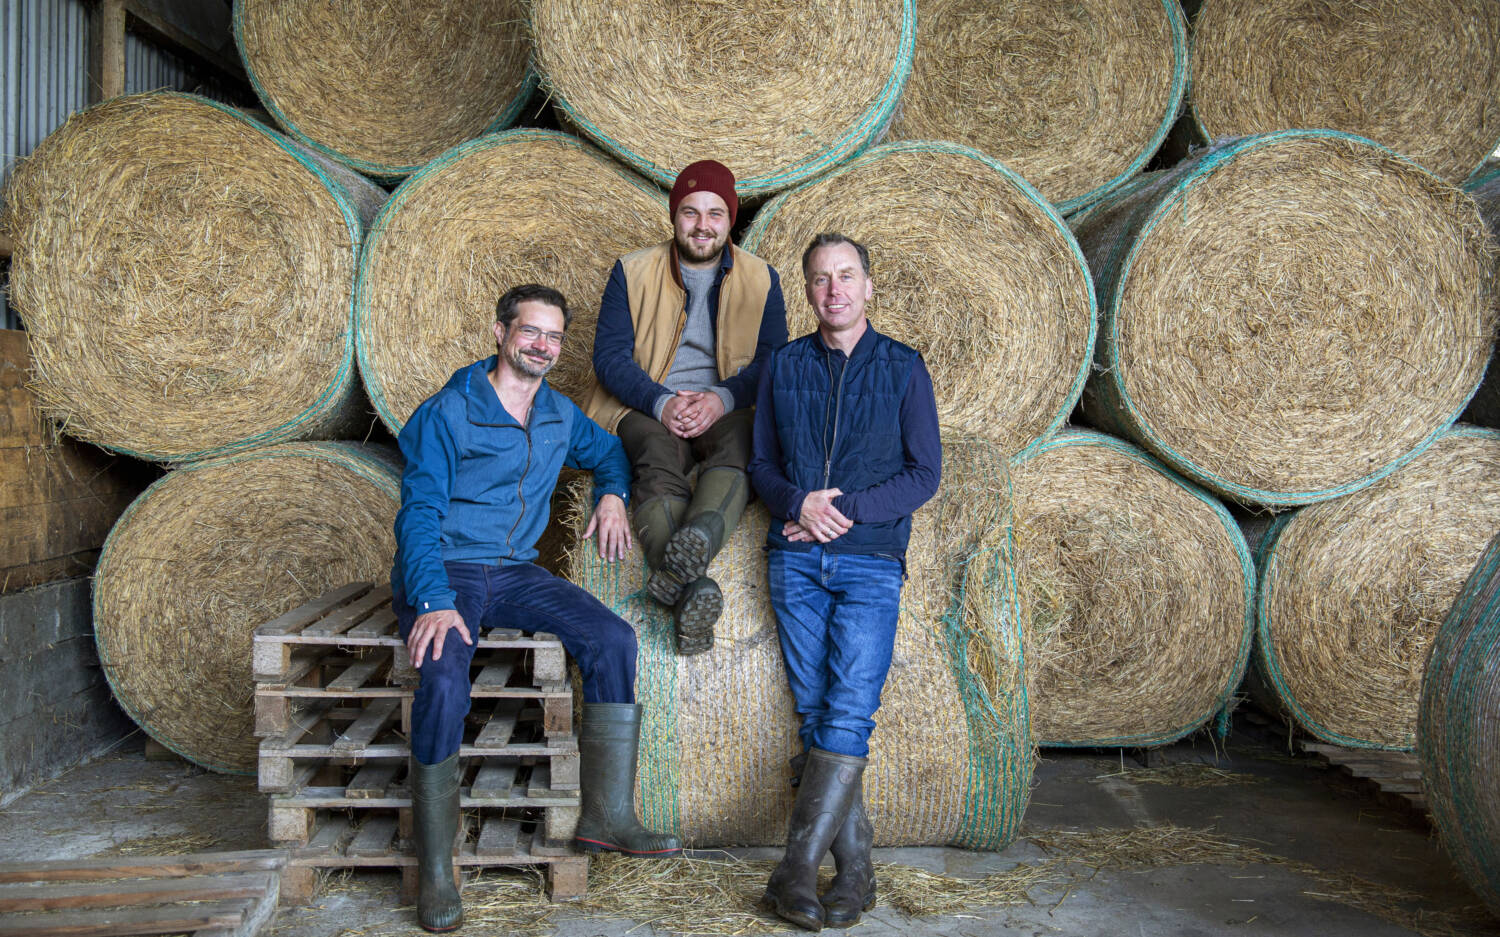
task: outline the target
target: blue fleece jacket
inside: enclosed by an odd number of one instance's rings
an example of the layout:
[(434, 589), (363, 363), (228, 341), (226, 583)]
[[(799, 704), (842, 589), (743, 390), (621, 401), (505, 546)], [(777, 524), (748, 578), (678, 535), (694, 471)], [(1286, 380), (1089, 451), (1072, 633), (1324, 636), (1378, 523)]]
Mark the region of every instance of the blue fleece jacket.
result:
[(794, 340), (772, 354), (761, 375), (754, 422), (753, 455), (747, 473), (774, 518), (766, 540), (771, 547), (807, 551), (816, 544), (790, 542), (780, 532), (785, 521), (798, 519), (807, 492), (834, 487), (844, 491), (831, 504), (855, 524), (849, 531), (824, 546), (830, 553), (889, 554), (903, 560), (910, 533), (910, 515), (937, 492), (941, 473), (941, 444), (932, 381), (919, 352), (868, 327), (849, 355), (826, 345), (818, 332)]
[(456, 561), (501, 565), (531, 562), (538, 555), (534, 546), (549, 522), (551, 497), (562, 465), (594, 472), (596, 499), (606, 493), (628, 498), (630, 466), (619, 440), (585, 416), (573, 402), (543, 381), (534, 400), (528, 426), (521, 426), (504, 408), (488, 377), (498, 362), (495, 355), (455, 372), (443, 389), (420, 405), (399, 434), (398, 442), (406, 463), (402, 480), (402, 503), (395, 522), (397, 549), (391, 586), (420, 612), (454, 608), (454, 595), (442, 563)]

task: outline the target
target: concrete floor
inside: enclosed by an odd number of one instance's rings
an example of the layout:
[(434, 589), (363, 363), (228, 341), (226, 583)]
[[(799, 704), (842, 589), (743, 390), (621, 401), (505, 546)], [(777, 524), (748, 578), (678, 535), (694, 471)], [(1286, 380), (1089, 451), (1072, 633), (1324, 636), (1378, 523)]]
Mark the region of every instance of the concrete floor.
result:
[[(1134, 853), (1121, 862), (1101, 863), (1099, 856), (1068, 866), (1066, 875), (1031, 888), (1028, 903), (912, 918), (884, 900), (853, 933), (875, 937), (910, 933), (963, 937), (987, 935), (1305, 935), (1309, 937), (1394, 937), (1398, 935), (1500, 935), (1500, 928), (1460, 880), (1422, 817), (1379, 804), (1362, 784), (1301, 755), (1242, 721), (1224, 748), (1200, 738), (1150, 753), (1148, 764), (1115, 750), (1044, 752), (1026, 821), (1027, 836), (999, 854), (943, 848), (881, 849), (875, 859), (967, 879), (1046, 860), (1068, 831), (1174, 827), (1210, 831), (1250, 861), (1182, 862), (1183, 856), (1147, 865)], [(99, 760), (71, 771), (0, 810), (0, 862), (79, 857), (122, 851), (199, 851), (264, 847), (265, 804), (252, 779), (214, 775), (182, 762), (146, 760), (138, 737)], [(364, 873), (331, 883), (311, 908), (283, 909), (266, 933), (274, 937), (416, 933), (412, 909), (397, 907), (397, 877), (390, 873)], [(671, 920), (635, 921), (601, 910), (564, 904), (536, 910), (526, 922), (465, 927), (467, 934), (555, 934), (564, 937), (651, 937), (676, 933)], [(1160, 783), (1162, 766), (1211, 764), (1226, 776), (1218, 787)], [(524, 895), (536, 886), (531, 876), (509, 872), (466, 890), (466, 896), (484, 894), (485, 884)], [(775, 920), (746, 917), (742, 933), (788, 933)], [(774, 858), (775, 850), (734, 850), (739, 858)], [(1349, 897), (1353, 887), (1365, 887), (1364, 897)]]

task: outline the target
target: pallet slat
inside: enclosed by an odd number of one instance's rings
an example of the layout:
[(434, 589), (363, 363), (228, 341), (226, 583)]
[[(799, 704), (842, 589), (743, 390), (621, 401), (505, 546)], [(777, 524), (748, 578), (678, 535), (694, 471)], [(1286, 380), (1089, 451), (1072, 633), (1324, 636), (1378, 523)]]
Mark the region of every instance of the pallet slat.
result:
[(372, 587), (368, 582), (357, 582), (328, 592), (258, 627), (255, 632), (260, 635), (275, 636), (297, 633), (335, 609), (365, 594)]

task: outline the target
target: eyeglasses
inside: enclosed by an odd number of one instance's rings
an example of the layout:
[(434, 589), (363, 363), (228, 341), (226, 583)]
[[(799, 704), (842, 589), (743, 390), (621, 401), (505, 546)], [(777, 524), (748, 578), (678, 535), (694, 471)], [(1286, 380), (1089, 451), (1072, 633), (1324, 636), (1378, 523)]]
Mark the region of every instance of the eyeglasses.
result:
[(565, 338), (565, 333), (552, 331), (546, 332), (532, 325), (519, 325), (516, 330), (526, 341), (534, 341), (541, 336), (545, 336), (548, 344), (555, 347), (561, 347)]

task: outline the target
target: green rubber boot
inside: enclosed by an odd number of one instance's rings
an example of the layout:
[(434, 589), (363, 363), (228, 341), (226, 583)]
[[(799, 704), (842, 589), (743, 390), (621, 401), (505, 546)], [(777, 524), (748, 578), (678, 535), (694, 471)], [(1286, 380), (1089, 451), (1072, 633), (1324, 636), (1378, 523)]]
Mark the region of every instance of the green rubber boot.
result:
[(734, 467), (720, 466), (701, 472), (690, 506), (682, 525), (667, 542), (660, 570), (652, 578), (681, 584), (674, 608), (674, 622), (679, 652), (685, 654), (701, 653), (711, 648), (714, 637), (713, 627), (722, 612), (722, 595), (716, 583), (706, 576), (708, 566), (740, 519), (748, 499), (749, 487), (745, 472)]
[(675, 836), (653, 832), (644, 828), (637, 817), (634, 803), (641, 707), (636, 704), (608, 703), (584, 703), (578, 742), (580, 758), (580, 816), (575, 835), (575, 845), (587, 852), (606, 850), (646, 857), (665, 857), (681, 854), (681, 842)]
[(423, 765), (412, 758), (410, 773), (415, 846), (418, 860), (418, 922), (424, 930), (437, 933), (452, 931), (461, 926), (463, 914), (461, 900), (455, 885), (452, 854), (459, 818), (459, 757), (456, 753), (436, 765)]
[(876, 884), (871, 852), (873, 841), (873, 826), (865, 810), (861, 780), (856, 787), (846, 819), (830, 846), (836, 865), (836, 874), (830, 887), (820, 898), (823, 905), (825, 926), (833, 928), (848, 928), (858, 924), (863, 912), (874, 908), (876, 901)]
[(634, 525), (650, 574), (647, 581), (647, 592), (659, 602), (673, 608), (680, 600), (683, 584), (670, 577), (657, 576), (657, 571), (661, 569), (668, 541), (680, 527), (689, 506), (686, 500), (662, 496), (646, 500), (635, 509)]
[(787, 847), (782, 860), (773, 872), (760, 904), (762, 908), (807, 930), (818, 931), (825, 925), (825, 911), (817, 892), (817, 872), (819, 864), (847, 818), (855, 791), (859, 789), (867, 759), (837, 754), (814, 748), (810, 750), (797, 790), (797, 795), (789, 823)]

